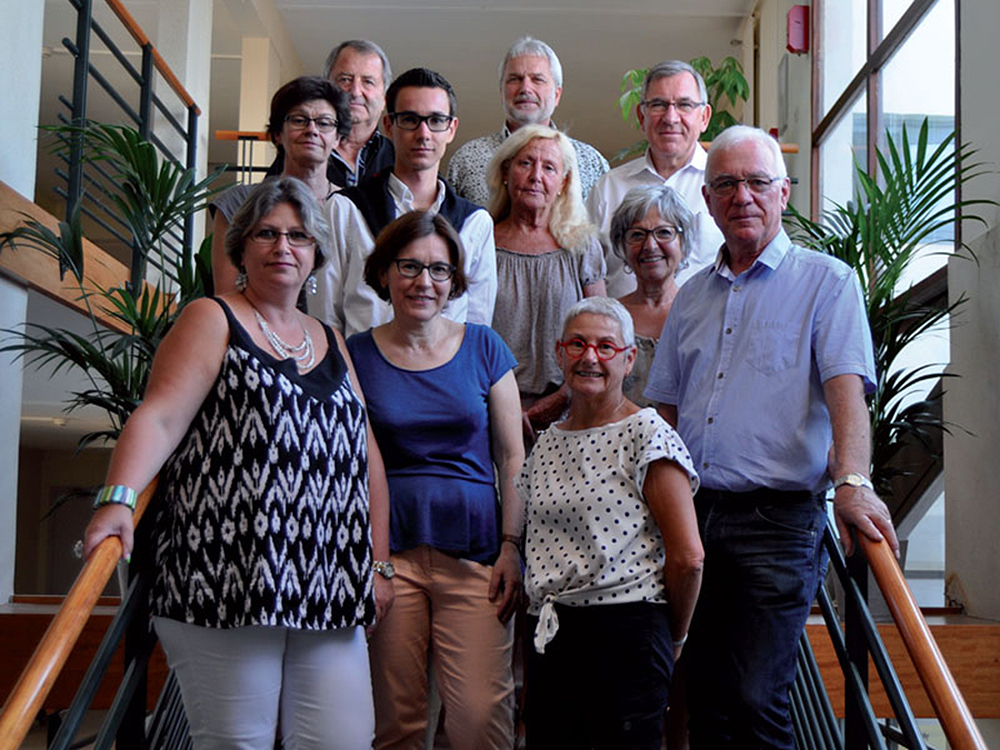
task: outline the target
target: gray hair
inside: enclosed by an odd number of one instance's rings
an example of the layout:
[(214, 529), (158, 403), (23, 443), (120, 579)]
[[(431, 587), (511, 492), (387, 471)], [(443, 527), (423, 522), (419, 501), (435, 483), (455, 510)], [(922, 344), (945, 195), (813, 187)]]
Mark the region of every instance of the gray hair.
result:
[(537, 56), (547, 58), (556, 87), (561, 87), (563, 83), (563, 70), (560, 60), (552, 48), (544, 42), (530, 36), (523, 36), (516, 40), (508, 50), (499, 67), (499, 78), (501, 87), (503, 86), (506, 69), (509, 62), (516, 58), (524, 56)]
[(560, 336), (565, 336), (566, 330), (574, 319), (580, 315), (587, 313), (604, 316), (614, 321), (618, 324), (623, 344), (629, 347), (635, 346), (634, 326), (631, 315), (622, 303), (613, 298), (595, 296), (582, 299), (569, 308), (564, 317)]
[(701, 75), (694, 67), (687, 63), (679, 60), (667, 60), (656, 64), (649, 69), (643, 82), (642, 91), (642, 99), (645, 100), (650, 86), (656, 79), (673, 77), (685, 73), (692, 75), (698, 86), (700, 101), (708, 103), (708, 96), (705, 81)]
[(695, 239), (695, 216), (682, 196), (670, 186), (662, 185), (636, 186), (627, 192), (612, 217), (609, 232), (613, 250), (620, 258), (627, 260), (625, 235), (634, 224), (644, 218), (652, 208), (656, 209), (665, 222), (672, 224), (680, 230), (680, 244), (682, 255), (682, 265), (685, 265)]
[(243, 268), (243, 245), (257, 224), (279, 204), (289, 204), (296, 210), (306, 233), (315, 239), (316, 245), (313, 271), (317, 269), (328, 259), (331, 240), (330, 229), (325, 214), (315, 196), (305, 183), (292, 176), (266, 180), (254, 187), (234, 215), (225, 235), (224, 245), (227, 255), (237, 268)]
[(392, 80), (392, 74), (390, 62), (386, 54), (379, 45), (371, 41), (362, 39), (355, 39), (342, 42), (330, 52), (324, 64), (323, 76), (328, 78), (341, 52), (345, 49), (352, 49), (363, 54), (377, 55), (381, 59), (383, 80), (383, 90), (387, 90)]
[(566, 185), (554, 202), (549, 220), (549, 230), (560, 245), (569, 250), (579, 249), (596, 240), (596, 230), (590, 221), (583, 202), (576, 150), (568, 136), (562, 132), (544, 125), (533, 124), (521, 126), (502, 142), (487, 166), (486, 179), (491, 195), (488, 208), (496, 223), (509, 216), (511, 209), (510, 195), (504, 184), (505, 174), (515, 156), (534, 139), (554, 140), (562, 156), (564, 173), (568, 178)]
[(710, 181), (709, 177), (714, 176), (713, 168), (714, 156), (719, 152), (730, 149), (744, 143), (756, 143), (764, 147), (770, 154), (777, 177), (787, 178), (787, 169), (778, 141), (762, 129), (745, 125), (734, 125), (721, 132), (713, 141), (708, 151), (706, 170), (706, 182)]

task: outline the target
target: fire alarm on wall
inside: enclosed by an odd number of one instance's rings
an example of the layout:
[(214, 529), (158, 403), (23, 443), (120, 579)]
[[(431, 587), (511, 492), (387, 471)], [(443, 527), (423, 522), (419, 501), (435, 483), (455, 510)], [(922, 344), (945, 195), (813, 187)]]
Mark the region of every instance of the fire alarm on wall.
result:
[(787, 16), (787, 50), (792, 53), (800, 54), (809, 52), (809, 6), (803, 5), (793, 5), (789, 10)]

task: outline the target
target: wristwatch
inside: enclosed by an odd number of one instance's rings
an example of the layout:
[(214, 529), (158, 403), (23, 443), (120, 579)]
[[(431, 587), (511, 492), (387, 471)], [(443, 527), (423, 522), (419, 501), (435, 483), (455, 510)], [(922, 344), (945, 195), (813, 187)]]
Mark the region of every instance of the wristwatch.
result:
[(871, 481), (862, 475), (857, 473), (848, 473), (834, 480), (833, 487), (835, 490), (846, 484), (853, 487), (864, 487), (870, 490), (874, 491), (874, 487)]
[(375, 561), (372, 567), (374, 571), (387, 579), (391, 579), (394, 577), (395, 573), (394, 567), (392, 563), (387, 561)]

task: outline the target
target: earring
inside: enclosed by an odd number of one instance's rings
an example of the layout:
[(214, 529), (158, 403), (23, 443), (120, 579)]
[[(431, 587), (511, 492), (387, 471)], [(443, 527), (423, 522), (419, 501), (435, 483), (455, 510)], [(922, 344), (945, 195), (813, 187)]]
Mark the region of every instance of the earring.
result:
[(306, 282), (306, 290), (309, 295), (313, 295), (317, 294), (318, 288), (317, 280), (315, 274), (310, 274)]
[(235, 286), (238, 292), (242, 292), (246, 289), (247, 285), (247, 274), (245, 268), (241, 267), (235, 281)]
[(623, 269), (624, 273), (628, 275), (632, 275), (634, 272), (630, 265), (626, 262), (627, 263), (623, 264)]

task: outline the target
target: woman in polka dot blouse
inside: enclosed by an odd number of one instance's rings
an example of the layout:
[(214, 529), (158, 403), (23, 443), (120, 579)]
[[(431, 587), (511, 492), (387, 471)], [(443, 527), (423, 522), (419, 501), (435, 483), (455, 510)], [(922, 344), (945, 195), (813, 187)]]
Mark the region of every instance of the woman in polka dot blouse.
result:
[(569, 309), (555, 353), (572, 396), (568, 417), (541, 435), (516, 482), (527, 508), (525, 589), (529, 597), (529, 632), (533, 632), (534, 648), (527, 648), (525, 721), (529, 748), (660, 748), (672, 666), (683, 645), (700, 586), (703, 555), (692, 498), (699, 481), (681, 437), (651, 408), (640, 408), (626, 399), (621, 388), (635, 361), (634, 328), (628, 311), (617, 300), (595, 297), (582, 300)]

